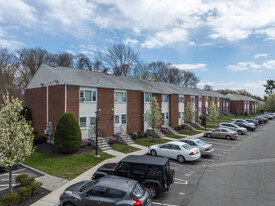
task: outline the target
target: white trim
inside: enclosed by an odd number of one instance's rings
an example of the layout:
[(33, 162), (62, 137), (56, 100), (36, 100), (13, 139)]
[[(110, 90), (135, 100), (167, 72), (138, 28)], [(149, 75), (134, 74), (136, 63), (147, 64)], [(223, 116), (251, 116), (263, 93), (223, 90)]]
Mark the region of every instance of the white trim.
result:
[(49, 121), (49, 104), (48, 100), (49, 96), (49, 87), (47, 84), (46, 89), (46, 121), (47, 119), (46, 123), (50, 122)]

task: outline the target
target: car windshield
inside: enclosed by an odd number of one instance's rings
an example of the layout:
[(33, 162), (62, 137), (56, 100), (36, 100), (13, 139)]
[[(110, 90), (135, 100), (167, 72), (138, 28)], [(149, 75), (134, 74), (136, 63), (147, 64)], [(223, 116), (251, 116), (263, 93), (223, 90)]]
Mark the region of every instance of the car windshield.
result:
[(88, 190), (94, 185), (97, 184), (98, 180), (94, 180), (90, 182), (89, 182), (81, 187), (79, 190), (80, 192)]
[(199, 145), (202, 145), (203, 146), (208, 144), (202, 140), (198, 140), (195, 142)]
[(138, 183), (134, 183), (135, 185), (131, 193), (131, 196), (133, 196), (138, 199), (141, 199), (139, 198), (143, 197), (145, 191), (144, 190), (143, 186), (142, 186)]
[(184, 144), (181, 146), (187, 150), (190, 150), (194, 148), (188, 144)]

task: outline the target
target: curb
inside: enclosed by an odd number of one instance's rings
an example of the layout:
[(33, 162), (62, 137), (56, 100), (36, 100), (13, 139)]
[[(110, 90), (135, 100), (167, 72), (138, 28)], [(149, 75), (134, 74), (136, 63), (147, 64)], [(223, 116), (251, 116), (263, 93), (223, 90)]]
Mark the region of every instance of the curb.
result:
[(19, 163), (19, 165), (34, 172), (40, 174), (41, 176), (48, 175), (48, 174), (43, 172), (31, 167), (26, 165), (22, 163)]

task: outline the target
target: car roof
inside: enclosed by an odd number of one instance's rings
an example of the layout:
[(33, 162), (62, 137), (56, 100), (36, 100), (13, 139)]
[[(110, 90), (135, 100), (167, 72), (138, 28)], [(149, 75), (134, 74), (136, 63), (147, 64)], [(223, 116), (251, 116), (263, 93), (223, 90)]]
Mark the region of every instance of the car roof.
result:
[(182, 140), (187, 140), (194, 141), (201, 140), (197, 138), (185, 138)]
[(99, 182), (96, 184), (99, 185), (106, 186), (115, 188), (126, 191), (127, 192), (129, 189), (133, 184), (138, 182), (139, 181), (135, 180), (129, 178), (118, 176), (111, 175), (107, 175), (99, 179)]
[(168, 159), (169, 158), (161, 157), (157, 157), (146, 155), (128, 155), (119, 162), (125, 162), (138, 163), (154, 165), (165, 165), (167, 163)]
[(166, 144), (172, 143), (173, 144), (180, 145), (180, 146), (184, 144), (186, 144), (186, 143), (178, 141), (171, 141), (164, 144)]

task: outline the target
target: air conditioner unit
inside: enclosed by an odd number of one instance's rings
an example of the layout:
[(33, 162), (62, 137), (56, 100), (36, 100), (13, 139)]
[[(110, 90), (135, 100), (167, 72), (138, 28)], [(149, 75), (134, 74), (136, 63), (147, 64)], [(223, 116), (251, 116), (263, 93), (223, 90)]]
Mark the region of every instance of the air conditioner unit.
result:
[(83, 98), (79, 98), (80, 103), (81, 102), (84, 102), (84, 98), (82, 97)]

